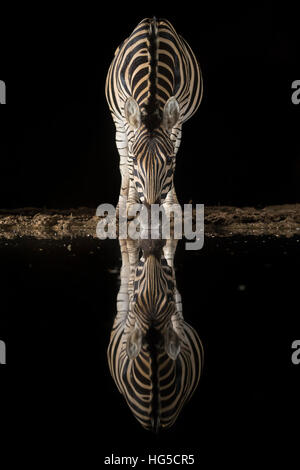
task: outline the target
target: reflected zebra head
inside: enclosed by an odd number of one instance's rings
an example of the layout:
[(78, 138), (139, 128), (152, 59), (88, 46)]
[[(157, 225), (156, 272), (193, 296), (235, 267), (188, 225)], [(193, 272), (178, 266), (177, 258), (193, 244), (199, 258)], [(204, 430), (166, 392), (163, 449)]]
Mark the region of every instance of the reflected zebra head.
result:
[(161, 112), (158, 106), (154, 105), (153, 109), (147, 107), (140, 107), (133, 97), (129, 97), (126, 102), (124, 110), (127, 122), (132, 129), (131, 137), (129, 140), (129, 153), (132, 160), (132, 177), (141, 202), (147, 205), (162, 203), (172, 186), (173, 180), (175, 153), (175, 142), (171, 134), (173, 128), (179, 120), (179, 107), (178, 103), (174, 97), (169, 98)]
[(176, 313), (176, 308), (174, 296), (174, 279), (173, 270), (167, 263), (164, 257), (159, 255), (159, 250), (155, 250), (153, 254), (144, 255), (141, 259), (136, 270), (134, 285), (134, 294), (131, 309), (135, 322), (134, 326), (128, 336), (127, 343), (127, 354), (130, 359), (136, 358), (140, 352), (144, 343), (152, 354), (159, 354), (163, 349), (170, 359), (175, 361), (180, 351), (180, 339), (173, 326), (172, 322), (172, 318)]

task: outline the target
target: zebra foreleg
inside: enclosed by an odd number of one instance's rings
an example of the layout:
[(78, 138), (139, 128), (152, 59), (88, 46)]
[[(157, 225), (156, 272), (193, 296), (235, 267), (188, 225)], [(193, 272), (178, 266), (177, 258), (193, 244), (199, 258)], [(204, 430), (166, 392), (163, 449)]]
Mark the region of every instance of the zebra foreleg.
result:
[(134, 181), (130, 178), (129, 181), (129, 188), (127, 201), (126, 208), (127, 217), (132, 219), (136, 215), (136, 211), (134, 211), (134, 206), (139, 203), (139, 197), (135, 187)]
[(116, 129), (116, 134), (115, 138), (116, 144), (120, 159), (120, 163), (119, 165), (121, 177), (121, 182), (120, 193), (118, 202), (117, 207), (117, 218), (119, 215), (120, 204), (126, 204), (128, 196), (129, 190), (129, 175), (127, 162), (128, 158), (128, 147), (127, 136), (125, 130), (123, 126), (119, 121), (115, 121)]
[(119, 239), (120, 248), (122, 260), (122, 265), (120, 271), (120, 278), (121, 282), (119, 291), (117, 297), (117, 310), (119, 317), (120, 315), (125, 322), (129, 311), (130, 305), (133, 295), (133, 286), (134, 282), (135, 272), (139, 259), (139, 255), (138, 240), (124, 239)]
[(129, 238), (126, 240), (127, 246), (128, 257), (129, 263), (129, 279), (128, 286), (129, 306), (129, 310), (131, 307), (131, 303), (133, 298), (134, 288), (134, 284), (136, 272), (136, 270), (139, 260), (139, 240), (134, 240)]
[(173, 238), (169, 238), (166, 242), (163, 249), (164, 256), (168, 264), (172, 269), (173, 274), (174, 292), (173, 292), (176, 309), (176, 313), (172, 317), (172, 323), (174, 328), (177, 333), (181, 332), (181, 336), (184, 336), (182, 328), (183, 324), (182, 301), (181, 295), (177, 288), (175, 271), (174, 266), (174, 258), (177, 246), (178, 240)]
[(119, 291), (117, 297), (117, 314), (121, 320), (125, 323), (127, 316), (129, 308), (129, 295), (128, 290), (130, 274), (130, 267), (129, 256), (127, 246), (127, 241), (120, 239), (119, 241), (122, 260), (122, 265), (120, 271), (120, 278), (121, 282)]

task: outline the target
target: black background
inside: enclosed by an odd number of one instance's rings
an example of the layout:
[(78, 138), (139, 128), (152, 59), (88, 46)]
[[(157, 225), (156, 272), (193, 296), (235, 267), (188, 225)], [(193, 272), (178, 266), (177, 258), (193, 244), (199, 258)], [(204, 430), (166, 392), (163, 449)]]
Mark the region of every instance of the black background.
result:
[[(195, 255), (179, 250), (177, 257), (177, 278), (183, 298), (186, 318), (197, 328), (205, 347), (206, 367), (198, 392), (182, 413), (175, 427), (167, 433), (157, 436), (144, 432), (131, 416), (109, 376), (105, 355), (118, 286), (117, 276), (109, 271), (120, 264), (117, 242), (73, 240), (71, 253), (65, 248), (69, 241), (59, 243), (24, 241), (1, 246), (1, 336), (7, 341), (9, 366), (1, 369), (2, 418), (6, 417), (5, 434), (22, 456), (36, 461), (39, 451), (43, 451), (40, 467), (52, 457), (56, 466), (64, 459), (57, 456), (57, 449), (63, 452), (65, 464), (81, 456), (84, 467), (92, 457), (99, 466), (109, 454), (146, 456), (148, 452), (195, 453), (197, 465), (208, 468), (215, 463), (243, 467), (245, 463), (276, 462), (280, 456), (286, 460), (296, 450), (299, 387), (297, 367), (291, 364), (291, 342), (300, 335), (297, 311), (296, 242), (269, 238), (261, 241), (245, 240), (206, 241), (205, 248)], [(114, 143), (114, 128), (104, 97), (105, 77), (115, 49), (143, 17), (155, 15), (169, 19), (179, 33), (187, 39), (200, 61), (204, 79), (204, 97), (199, 112), (184, 126), (182, 145), (177, 157), (176, 186), (180, 202), (194, 201), (208, 204), (263, 205), (298, 202), (299, 171), (299, 108), (291, 103), (291, 83), (300, 78), (300, 44), (298, 18), (293, 5), (278, 6), (270, 1), (244, 6), (201, 2), (197, 11), (192, 4), (130, 7), (113, 4), (103, 6), (73, 5), (66, 10), (52, 3), (47, 6), (27, 5), (7, 14), (1, 33), (0, 79), (7, 84), (7, 105), (0, 107), (0, 141), (1, 163), (0, 208), (11, 208), (29, 206), (53, 208), (94, 207), (103, 202), (116, 202), (120, 183), (117, 152)], [(12, 461), (19, 454), (16, 450), (8, 455)]]

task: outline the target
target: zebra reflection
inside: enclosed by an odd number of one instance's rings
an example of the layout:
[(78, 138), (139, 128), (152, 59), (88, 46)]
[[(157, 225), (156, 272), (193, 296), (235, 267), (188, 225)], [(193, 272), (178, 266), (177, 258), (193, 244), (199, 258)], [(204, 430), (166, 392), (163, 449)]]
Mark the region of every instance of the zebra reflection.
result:
[(168, 428), (174, 424), (183, 406), (193, 394), (198, 384), (203, 364), (203, 348), (197, 332), (183, 319), (181, 297), (176, 287), (173, 261), (177, 241), (148, 240), (138, 241), (128, 239), (119, 241), (122, 255), (121, 284), (117, 299), (117, 311), (112, 330), (107, 354), (111, 375), (135, 417), (145, 429), (155, 431)]

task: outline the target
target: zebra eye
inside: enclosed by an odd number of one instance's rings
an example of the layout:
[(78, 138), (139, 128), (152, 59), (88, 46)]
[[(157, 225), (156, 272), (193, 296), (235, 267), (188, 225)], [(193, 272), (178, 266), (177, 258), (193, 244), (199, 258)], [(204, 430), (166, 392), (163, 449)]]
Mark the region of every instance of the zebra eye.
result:
[[(132, 164), (134, 167), (137, 166), (137, 157), (136, 156), (132, 156), (131, 158), (132, 162)], [(135, 171), (136, 171), (135, 167), (134, 170)]]

